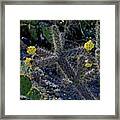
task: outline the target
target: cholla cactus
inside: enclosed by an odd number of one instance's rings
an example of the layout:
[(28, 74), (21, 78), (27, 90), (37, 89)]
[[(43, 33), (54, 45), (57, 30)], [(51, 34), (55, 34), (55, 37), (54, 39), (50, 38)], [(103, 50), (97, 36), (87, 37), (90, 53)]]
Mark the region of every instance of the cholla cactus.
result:
[[(71, 86), (71, 89), (75, 89), (73, 91), (79, 96), (78, 99), (82, 99), (93, 100), (98, 99), (100, 98), (92, 93), (94, 93), (88, 86), (89, 82), (96, 80), (100, 73), (99, 72), (99, 61), (93, 53), (96, 53), (92, 51), (95, 49), (95, 51), (98, 47), (99, 42), (95, 43), (95, 39), (98, 41), (99, 37), (97, 35), (100, 33), (96, 33), (96, 38), (94, 38), (83, 42), (85, 43), (80, 44), (75, 41), (70, 40), (70, 44), (72, 47), (72, 49), (67, 49), (65, 48), (66, 44), (66, 40), (67, 42), (69, 41), (66, 36), (70, 32), (75, 32), (77, 31), (74, 31), (74, 25), (78, 27), (77, 28), (78, 30), (80, 26), (80, 31), (84, 38), (85, 36), (84, 29), (82, 29), (83, 24), (80, 22), (66, 21), (63, 27), (61, 22), (59, 28), (57, 24), (57, 22), (53, 22), (51, 26), (49, 26), (51, 29), (53, 45), (53, 51), (55, 52), (48, 51), (38, 46), (37, 48), (33, 46), (29, 46), (27, 49), (27, 54), (32, 55), (32, 59), (33, 63), (32, 64), (33, 70), (32, 74), (33, 80), (37, 82), (39, 90), (44, 88), (45, 96), (48, 96), (47, 99), (63, 99), (60, 96), (62, 89), (61, 87), (65, 88), (63, 89), (68, 89), (66, 85)], [(50, 68), (51, 70), (51, 66), (56, 71), (56, 75), (54, 75), (54, 77), (52, 72), (47, 72), (46, 68)], [(69, 99), (73, 99), (69, 96), (68, 98), (64, 92), (63, 96)], [(26, 60), (26, 64), (30, 62), (31, 61), (30, 59)], [(51, 82), (57, 82), (60, 84), (56, 85)], [(55, 67), (52, 66), (57, 66), (58, 70), (57, 72)], [(96, 21), (96, 25), (100, 24), (98, 23), (100, 22)], [(71, 31), (71, 25), (73, 28), (73, 30)], [(61, 33), (61, 29), (64, 29), (64, 33), (63, 30)], [(97, 26), (96, 29), (100, 29)], [(76, 46), (74, 48), (73, 44), (74, 45)], [(41, 71), (43, 72), (41, 74), (40, 70)], [(99, 30), (97, 31), (95, 32), (99, 32)], [(38, 69), (36, 72), (36, 68)], [(36, 58), (33, 57), (37, 56), (36, 57)], [(78, 33), (73, 33), (76, 34)], [(61, 78), (59, 77), (62, 76)], [(69, 90), (72, 92), (70, 89)]]

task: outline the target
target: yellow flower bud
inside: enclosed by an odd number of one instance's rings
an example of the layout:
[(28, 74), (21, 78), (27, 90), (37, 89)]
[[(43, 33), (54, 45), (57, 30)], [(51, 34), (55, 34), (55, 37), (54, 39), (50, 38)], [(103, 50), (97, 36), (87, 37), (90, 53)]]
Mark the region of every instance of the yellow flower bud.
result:
[(26, 58), (26, 60), (24, 61), (26, 65), (31, 65), (30, 61), (33, 59), (29, 58)]
[(27, 49), (27, 53), (30, 54), (35, 54), (36, 50), (35, 46), (29, 46)]
[(84, 48), (89, 52), (90, 51), (94, 48), (94, 42), (93, 44), (92, 40), (90, 40), (84, 44)]
[(92, 63), (87, 63), (89, 62), (85, 63), (85, 67), (87, 68), (92, 67)]

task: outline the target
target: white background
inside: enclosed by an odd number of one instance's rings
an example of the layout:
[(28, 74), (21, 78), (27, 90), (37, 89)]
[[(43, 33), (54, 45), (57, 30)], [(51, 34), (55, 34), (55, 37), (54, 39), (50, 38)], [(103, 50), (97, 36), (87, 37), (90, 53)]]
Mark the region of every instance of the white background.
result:
[[(115, 113), (115, 6), (113, 5), (68, 5), (70, 6), (62, 5), (26, 5), (28, 6), (20, 5), (6, 5), (5, 8), (5, 114), (8, 115), (114, 115)], [(101, 89), (100, 94), (100, 100), (78, 100), (74, 101), (74, 100), (69, 101), (69, 100), (64, 101), (56, 100), (50, 101), (38, 100), (24, 101), (20, 100), (20, 82), (19, 78), (20, 74), (20, 59), (19, 55), (20, 43), (20, 20), (26, 20), (24, 19), (33, 20), (55, 20), (59, 19), (68, 20), (100, 20), (100, 52), (100, 85)]]

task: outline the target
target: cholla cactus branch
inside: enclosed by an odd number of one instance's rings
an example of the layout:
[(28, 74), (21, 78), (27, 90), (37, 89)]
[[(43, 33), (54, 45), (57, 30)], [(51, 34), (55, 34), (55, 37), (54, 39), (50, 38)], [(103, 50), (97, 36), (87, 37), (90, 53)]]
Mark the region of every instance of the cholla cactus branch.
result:
[(81, 92), (81, 94), (86, 98), (84, 99), (91, 100), (96, 100), (95, 96), (94, 96), (90, 90), (91, 89), (89, 89), (84, 85), (86, 84), (80, 83), (78, 87)]
[(54, 49), (55, 54), (56, 53), (60, 53), (63, 49), (63, 43), (61, 39), (61, 35), (56, 25), (52, 26), (53, 37)]
[(34, 64), (33, 62), (34, 66), (44, 67), (47, 66), (51, 66), (49, 65), (54, 64), (58, 61), (58, 57), (56, 56), (50, 56), (52, 57), (48, 57), (35, 61), (34, 60)]
[(59, 57), (58, 62), (58, 63), (64, 72), (72, 82), (73, 81), (76, 79), (74, 79), (75, 77), (75, 72), (71, 67), (67, 60), (63, 57)]
[(39, 56), (51, 56), (55, 54), (51, 52), (41, 48), (37, 48), (37, 54), (39, 54)]

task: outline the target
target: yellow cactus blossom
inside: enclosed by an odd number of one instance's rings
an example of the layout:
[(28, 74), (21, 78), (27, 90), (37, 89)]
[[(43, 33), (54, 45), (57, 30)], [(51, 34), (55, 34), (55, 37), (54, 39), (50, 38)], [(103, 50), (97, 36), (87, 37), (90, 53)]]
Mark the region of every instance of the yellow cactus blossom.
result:
[(29, 46), (27, 49), (27, 53), (30, 54), (35, 54), (36, 50), (35, 46)]
[(26, 58), (24, 62), (25, 62), (25, 64), (30, 66), (32, 64), (30, 63), (32, 59), (30, 58)]
[(85, 67), (87, 68), (92, 67), (92, 63), (87, 62), (86, 64), (85, 62)]
[(90, 51), (94, 48), (94, 42), (93, 44), (92, 40), (90, 40), (84, 44), (84, 48), (89, 52)]

